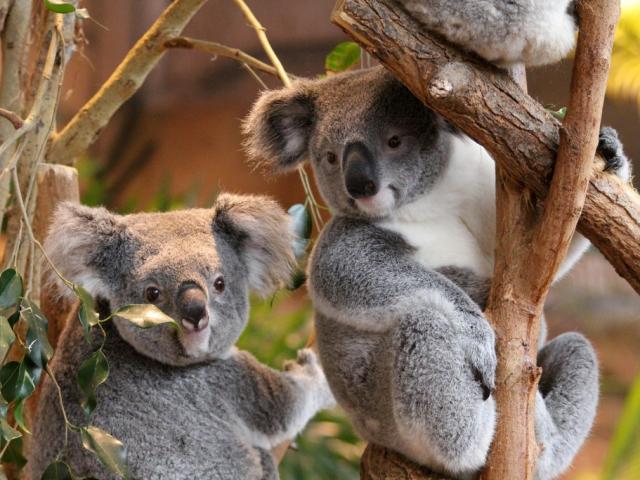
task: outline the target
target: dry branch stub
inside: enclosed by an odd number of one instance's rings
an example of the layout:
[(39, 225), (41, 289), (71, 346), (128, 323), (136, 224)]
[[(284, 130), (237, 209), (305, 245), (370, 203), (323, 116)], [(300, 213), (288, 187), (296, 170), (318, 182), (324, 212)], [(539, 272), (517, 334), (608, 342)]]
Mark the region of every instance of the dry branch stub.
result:
[[(542, 199), (547, 193), (560, 137), (560, 124), (537, 102), (524, 92), (502, 71), (461, 52), (437, 38), (421, 32), (421, 27), (396, 4), (389, 0), (339, 0), (333, 14), (333, 20), (391, 71), (420, 99), (473, 139), (485, 146), (510, 178), (525, 185)], [(601, 172), (602, 162), (597, 162), (597, 171), (590, 181), (585, 204), (578, 228), (605, 256), (618, 272), (640, 293), (640, 204), (640, 195), (629, 185), (625, 185), (617, 177)]]

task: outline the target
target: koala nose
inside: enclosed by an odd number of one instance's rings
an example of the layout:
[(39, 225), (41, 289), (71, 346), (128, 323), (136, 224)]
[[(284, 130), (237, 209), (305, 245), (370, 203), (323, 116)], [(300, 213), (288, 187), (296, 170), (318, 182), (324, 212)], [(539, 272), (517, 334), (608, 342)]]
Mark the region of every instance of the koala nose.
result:
[(345, 185), (349, 195), (355, 199), (370, 197), (376, 194), (379, 189), (379, 183), (372, 154), (366, 146), (361, 142), (353, 142), (347, 146), (344, 152), (344, 171)]
[(182, 325), (186, 331), (191, 332), (203, 330), (208, 324), (207, 301), (204, 291), (199, 287), (192, 284), (189, 284), (180, 289), (177, 303)]

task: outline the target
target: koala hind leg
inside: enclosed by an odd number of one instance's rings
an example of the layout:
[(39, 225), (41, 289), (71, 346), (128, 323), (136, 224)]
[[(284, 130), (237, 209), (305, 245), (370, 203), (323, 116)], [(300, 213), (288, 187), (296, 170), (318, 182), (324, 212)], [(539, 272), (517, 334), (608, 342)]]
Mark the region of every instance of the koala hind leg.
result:
[(260, 456), (260, 460), (262, 468), (262, 475), (260, 480), (278, 480), (279, 478), (278, 470), (273, 456), (270, 452), (261, 448), (256, 448)]
[(594, 421), (598, 399), (599, 385), (597, 359), (590, 342), (579, 333), (565, 333), (552, 340), (538, 353), (538, 365), (543, 368), (536, 401), (536, 436), (542, 450), (536, 466), (536, 480), (547, 480), (557, 477), (568, 467), (585, 439)]
[[(455, 319), (435, 307), (404, 315), (392, 337), (393, 365), (393, 410), (400, 441), (387, 447), (398, 450), (418, 462), (434, 470), (459, 477), (468, 475), (479, 469), (484, 464), (494, 431), (495, 421), (495, 401), (478, 377), (478, 372), (469, 364), (467, 342)], [(476, 351), (484, 349), (484, 345), (475, 345)], [(493, 341), (486, 347), (493, 350)]]

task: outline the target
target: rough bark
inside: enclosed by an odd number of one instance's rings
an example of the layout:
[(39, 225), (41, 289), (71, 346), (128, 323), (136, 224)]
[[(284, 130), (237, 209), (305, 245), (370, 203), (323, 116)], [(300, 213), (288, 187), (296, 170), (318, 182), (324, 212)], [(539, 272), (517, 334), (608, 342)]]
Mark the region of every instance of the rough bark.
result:
[(431, 472), (429, 470), (406, 459), (397, 453), (374, 444), (369, 444), (363, 454), (361, 461), (361, 479), (366, 480), (447, 480), (447, 478)]
[[(497, 162), (516, 183), (521, 182), (543, 199), (548, 190), (560, 137), (560, 124), (537, 102), (520, 89), (504, 71), (486, 64), (452, 47), (434, 36), (421, 32), (420, 26), (391, 0), (339, 0), (334, 11), (333, 20), (396, 75), (415, 95), (465, 133), (487, 148)], [(640, 196), (630, 185), (626, 185), (614, 176), (602, 172), (602, 162), (598, 161), (594, 169), (578, 229), (601, 251), (618, 272), (640, 293), (640, 251), (637, 247), (640, 242)]]

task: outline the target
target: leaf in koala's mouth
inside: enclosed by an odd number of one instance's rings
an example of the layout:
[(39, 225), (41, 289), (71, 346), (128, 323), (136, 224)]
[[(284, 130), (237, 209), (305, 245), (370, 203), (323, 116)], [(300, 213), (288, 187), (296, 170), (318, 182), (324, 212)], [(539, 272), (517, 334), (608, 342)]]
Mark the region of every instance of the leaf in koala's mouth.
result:
[(115, 312), (114, 312), (112, 316), (121, 318), (130, 322), (140, 328), (150, 328), (164, 324), (168, 324), (178, 329), (180, 328), (177, 322), (172, 318), (163, 313), (159, 308), (151, 304), (135, 304), (122, 307)]

